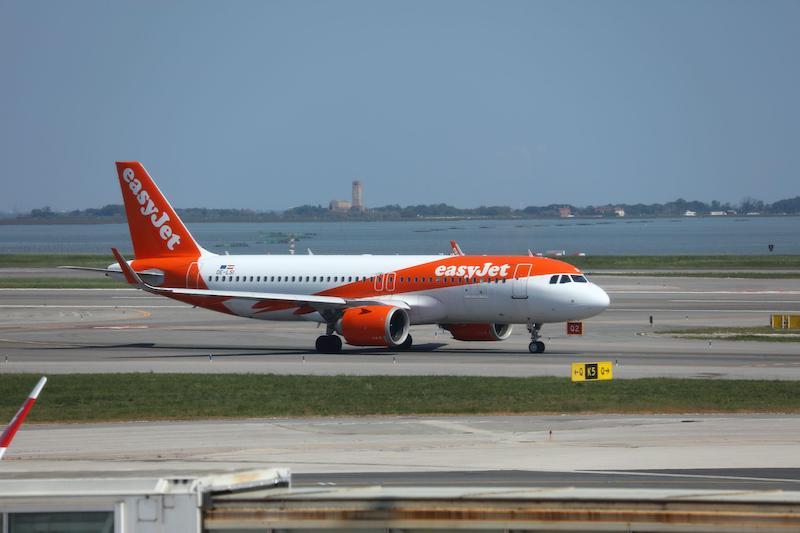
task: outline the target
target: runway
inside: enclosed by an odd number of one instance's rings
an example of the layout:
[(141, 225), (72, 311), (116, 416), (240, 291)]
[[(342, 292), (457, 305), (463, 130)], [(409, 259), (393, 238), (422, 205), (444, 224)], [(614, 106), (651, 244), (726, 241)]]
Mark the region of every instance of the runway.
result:
[(274, 419), (139, 423), (40, 425), (24, 427), (3, 461), (0, 478), (129, 476), (138, 477), (190, 474), (282, 466), (291, 468), (296, 486), (358, 486), (371, 485), (599, 487), (612, 488), (697, 488), (758, 490), (769, 489), (800, 490), (800, 456), (796, 451), (800, 435), (800, 415), (592, 415), (588, 416), (491, 416)]
[[(797, 490), (800, 483), (800, 415), (718, 415), (393, 417), (244, 420), (110, 424), (34, 425), (23, 428), (3, 462), (0, 478), (179, 475), (279, 466), (291, 467), (296, 486), (506, 486)], [(461, 343), (430, 326), (413, 328), (416, 349), (410, 352), (350, 348), (338, 355), (318, 355), (310, 349), (318, 332), (313, 324), (261, 322), (218, 314), (133, 290), (0, 290), (0, 372), (262, 372), (292, 374), (433, 374), (521, 376), (544, 375), (566, 376), (572, 360), (613, 360), (617, 379), (650, 376), (800, 379), (800, 351), (795, 343), (680, 340), (654, 333), (660, 328), (709, 325), (765, 325), (772, 312), (796, 312), (800, 307), (799, 280), (765, 280), (599, 276), (594, 279), (611, 294), (612, 307), (587, 323), (585, 337), (566, 337), (562, 324), (545, 326), (546, 355), (527, 353), (528, 334), (519, 326), (509, 341), (498, 343)]]
[[(528, 336), (523, 326), (516, 326), (510, 340), (496, 343), (459, 342), (432, 325), (411, 327), (416, 346), (411, 352), (348, 347), (339, 355), (321, 355), (313, 351), (314, 338), (322, 332), (310, 323), (273, 323), (227, 316), (130, 289), (0, 289), (0, 372), (30, 372), (50, 374), (72, 372), (255, 372), (285, 374), (368, 374), (525, 376), (544, 375), (567, 376), (570, 362), (585, 360), (614, 360), (616, 378), (654, 377), (658, 376), (732, 378), (800, 379), (800, 350), (797, 343), (687, 340), (656, 334), (658, 330), (689, 326), (726, 326), (767, 325), (771, 313), (800, 312), (800, 279), (738, 279), (596, 276), (594, 280), (608, 291), (613, 302), (609, 310), (586, 322), (584, 337), (566, 337), (563, 324), (546, 325), (542, 330), (548, 353), (535, 356), (527, 352)], [(648, 323), (652, 314), (654, 327)]]

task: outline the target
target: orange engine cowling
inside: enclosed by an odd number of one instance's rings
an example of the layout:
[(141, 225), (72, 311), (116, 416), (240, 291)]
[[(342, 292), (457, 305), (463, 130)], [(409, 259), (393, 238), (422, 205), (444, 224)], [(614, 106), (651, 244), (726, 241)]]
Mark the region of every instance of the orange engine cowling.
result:
[(345, 339), (348, 344), (356, 346), (398, 346), (407, 339), (410, 322), (407, 312), (401, 308), (388, 306), (363, 306), (346, 309), (338, 323), (336, 329)]
[(486, 324), (441, 324), (440, 326), (450, 332), (455, 339), (465, 341), (499, 341), (507, 339), (511, 335), (512, 328), (512, 324), (505, 324), (490, 323)]

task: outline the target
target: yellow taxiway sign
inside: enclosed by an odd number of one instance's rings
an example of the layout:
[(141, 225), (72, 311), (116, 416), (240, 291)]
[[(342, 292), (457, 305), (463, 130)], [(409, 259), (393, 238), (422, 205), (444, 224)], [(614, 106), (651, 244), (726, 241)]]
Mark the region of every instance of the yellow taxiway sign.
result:
[(575, 363), (571, 364), (571, 378), (573, 382), (582, 381), (611, 380), (613, 375), (613, 363), (609, 361), (607, 362)]

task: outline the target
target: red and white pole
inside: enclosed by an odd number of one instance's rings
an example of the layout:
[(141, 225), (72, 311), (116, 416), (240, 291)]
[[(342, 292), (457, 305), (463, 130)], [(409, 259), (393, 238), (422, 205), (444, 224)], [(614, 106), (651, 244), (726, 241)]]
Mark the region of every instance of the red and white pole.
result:
[(47, 381), (47, 377), (42, 377), (24, 402), (0, 437), (0, 460), (2, 458), (19, 428), (22, 424), (31, 408), (32, 408)]

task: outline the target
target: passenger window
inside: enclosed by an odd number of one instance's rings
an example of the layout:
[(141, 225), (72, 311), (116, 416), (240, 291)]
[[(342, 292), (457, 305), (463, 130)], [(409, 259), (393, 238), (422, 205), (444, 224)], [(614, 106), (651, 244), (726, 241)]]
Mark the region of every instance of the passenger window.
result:
[(583, 283), (587, 283), (587, 279), (584, 276), (580, 275), (571, 275), (572, 279), (574, 282)]
[(334, 276), (334, 277), (333, 281), (336, 282), (338, 281), (338, 276)]
[(271, 276), (270, 281), (273, 282), (275, 281), (275, 276)]
[(215, 281), (219, 281), (219, 276), (215, 276)]
[(260, 282), (261, 278), (260, 276), (257, 276), (256, 281), (259, 282)]
[(294, 276), (292, 276), (291, 279), (292, 282), (295, 282), (296, 277)]
[(348, 282), (352, 282), (353, 281), (353, 277), (352, 276), (348, 276)]
[(560, 283), (563, 284), (572, 282), (569, 275), (562, 275), (560, 279)]
[(306, 276), (305, 281), (308, 282), (310, 281), (310, 277), (308, 276)]
[(235, 281), (238, 282), (240, 277), (238, 276), (237, 275)]
[(253, 282), (254, 277), (252, 276), (250, 276), (250, 282)]
[(559, 280), (559, 275), (554, 275), (552, 276), (551, 277), (549, 283), (552, 284), (557, 284)]

